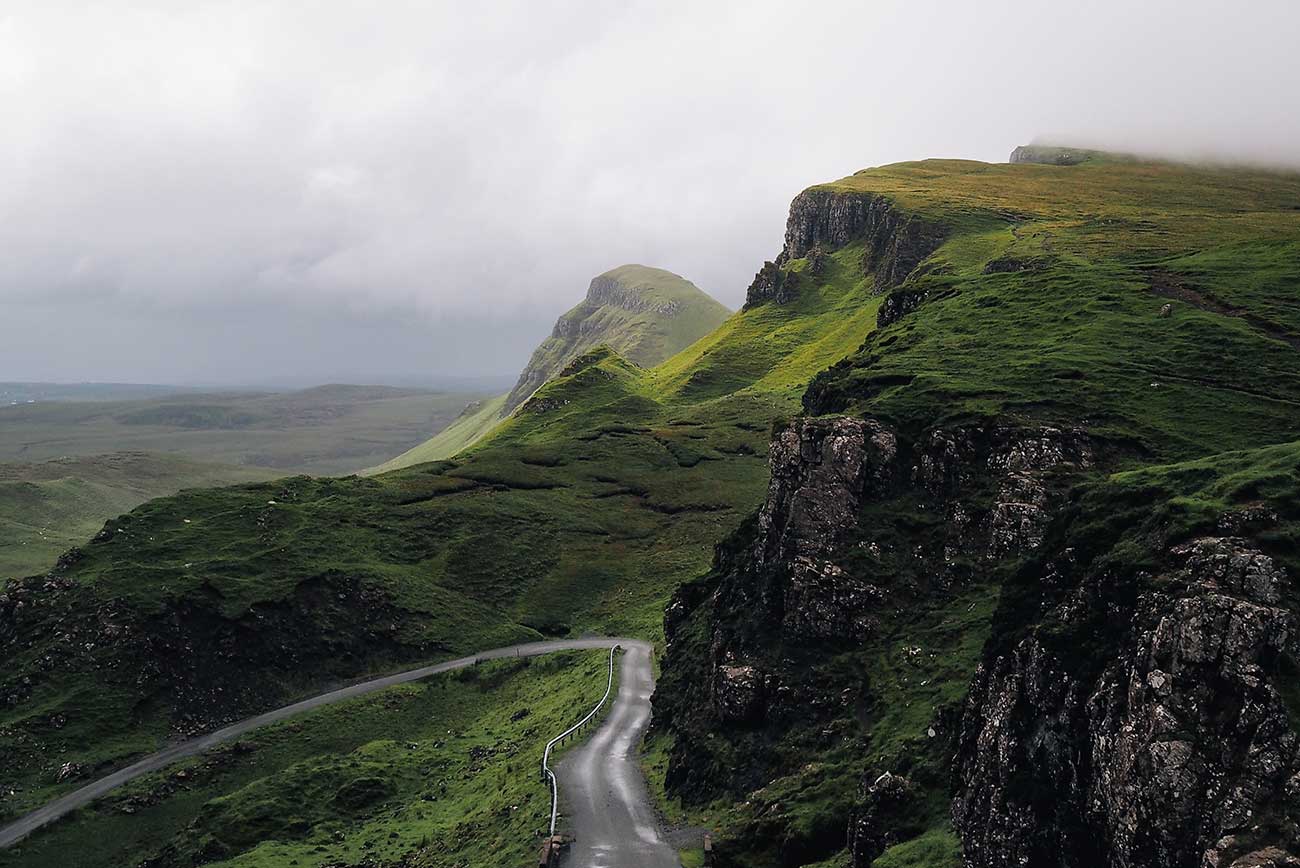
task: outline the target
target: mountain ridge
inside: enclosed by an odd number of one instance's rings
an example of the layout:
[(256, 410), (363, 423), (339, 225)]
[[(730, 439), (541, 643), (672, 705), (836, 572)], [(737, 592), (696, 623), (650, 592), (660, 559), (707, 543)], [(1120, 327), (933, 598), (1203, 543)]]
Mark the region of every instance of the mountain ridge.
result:
[(640, 367), (652, 367), (694, 343), (720, 325), (729, 313), (728, 309), (687, 280), (667, 270), (629, 263), (594, 276), (582, 301), (558, 318), (550, 334), (534, 351), (511, 391), (467, 412), (428, 441), (375, 468), (376, 473), (448, 458), (480, 441), (571, 361), (599, 345), (605, 345)]

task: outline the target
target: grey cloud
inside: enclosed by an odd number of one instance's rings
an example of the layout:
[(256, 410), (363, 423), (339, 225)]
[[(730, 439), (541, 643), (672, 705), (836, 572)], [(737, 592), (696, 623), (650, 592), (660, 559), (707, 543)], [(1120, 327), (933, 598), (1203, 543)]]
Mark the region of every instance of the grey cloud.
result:
[[(627, 260), (658, 264), (685, 275), (734, 306), (759, 264), (779, 247), (786, 203), (802, 187), (874, 164), (931, 156), (1002, 160), (1014, 145), (1036, 137), (1189, 156), (1296, 163), (1300, 116), (1289, 108), (1300, 74), (1290, 42), (1300, 30), (1300, 9), (1288, 2), (1098, 2), (1085, 8), (1003, 2), (661, 3), (33, 2), (0, 4), (0, 335), (0, 378), (168, 379), (178, 346), (189, 346), (188, 379), (247, 380), (245, 369), (290, 365), (303, 376), (425, 369), (457, 374), (514, 370), (559, 312), (576, 302), (591, 275)], [(238, 343), (231, 328), (263, 337)]]

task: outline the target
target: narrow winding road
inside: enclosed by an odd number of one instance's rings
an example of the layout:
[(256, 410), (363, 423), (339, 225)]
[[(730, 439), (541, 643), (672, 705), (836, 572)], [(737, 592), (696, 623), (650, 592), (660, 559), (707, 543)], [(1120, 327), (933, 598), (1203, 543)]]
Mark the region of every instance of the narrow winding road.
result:
[(676, 854), (660, 835), (656, 814), (651, 806), (639, 761), (639, 745), (650, 720), (650, 699), (654, 685), (650, 646), (645, 642), (623, 640), (625, 651), (620, 665), (619, 694), (607, 718), (590, 740), (568, 752), (555, 767), (559, 788), (562, 817), (561, 829), (567, 829), (575, 837), (562, 862), (566, 868), (681, 868)]
[[(249, 718), (208, 734), (179, 743), (144, 758), (55, 800), (0, 829), (0, 849), (11, 846), (37, 829), (81, 807), (138, 776), (159, 770), (180, 759), (200, 753), (213, 746), (236, 738), (254, 729), (316, 708), (444, 672), (468, 667), (485, 660), (536, 656), (564, 650), (604, 649), (619, 645), (629, 649), (622, 666), (622, 676), (641, 685), (633, 704), (644, 717), (637, 732), (643, 731), (649, 715), (649, 695), (652, 678), (649, 666), (650, 646), (638, 640), (602, 637), (529, 643), (488, 650), (474, 655), (370, 680), (332, 691)], [(609, 721), (598, 731), (597, 740), (606, 732), (621, 710), (631, 707), (624, 697), (628, 688), (624, 685)], [(588, 829), (588, 820), (575, 815), (574, 831), (580, 838), (595, 837)], [(660, 862), (615, 861), (598, 864), (658, 866)], [(643, 808), (653, 820), (648, 803)], [(573, 864), (584, 865), (597, 863), (578, 862)], [(602, 780), (598, 771), (594, 780)], [(629, 679), (629, 666), (633, 671)]]

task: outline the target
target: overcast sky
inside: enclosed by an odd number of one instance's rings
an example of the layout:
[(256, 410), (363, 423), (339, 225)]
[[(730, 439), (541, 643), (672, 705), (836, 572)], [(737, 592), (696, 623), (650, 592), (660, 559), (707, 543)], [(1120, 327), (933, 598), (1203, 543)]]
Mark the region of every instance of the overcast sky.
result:
[(1034, 138), (1295, 162), (1300, 140), (1298, 2), (919, 2), (631, 2), (272, 2), (0, 0), (0, 380), (78, 380), (217, 383), (363, 381), (515, 374), (558, 314), (580, 300), (592, 275), (627, 261), (676, 270), (734, 308), (761, 262), (778, 253), (788, 200), (803, 187), (885, 162), (939, 156), (1001, 161), (1014, 146)]

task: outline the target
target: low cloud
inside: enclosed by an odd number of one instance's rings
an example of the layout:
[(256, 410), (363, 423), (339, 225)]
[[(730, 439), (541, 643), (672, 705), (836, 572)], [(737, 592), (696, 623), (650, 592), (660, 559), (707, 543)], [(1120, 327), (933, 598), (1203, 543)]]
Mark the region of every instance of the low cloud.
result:
[[(432, 375), (511, 371), (597, 272), (629, 260), (670, 267), (734, 307), (759, 264), (779, 249), (786, 203), (800, 188), (875, 164), (935, 155), (1001, 161), (1014, 145), (1035, 137), (1189, 156), (1295, 163), (1300, 118), (1286, 99), (1300, 87), (1300, 65), (1289, 42), (1300, 29), (1300, 11), (1291, 3), (1158, 2), (1093, 4), (1086, 10), (1008, 3), (547, 2), (439, 3), (34, 2), (0, 8), (0, 247), (0, 378), (248, 380), (248, 371), (292, 368), (302, 377), (426, 370)], [(183, 369), (174, 366), (178, 346), (192, 355)]]

